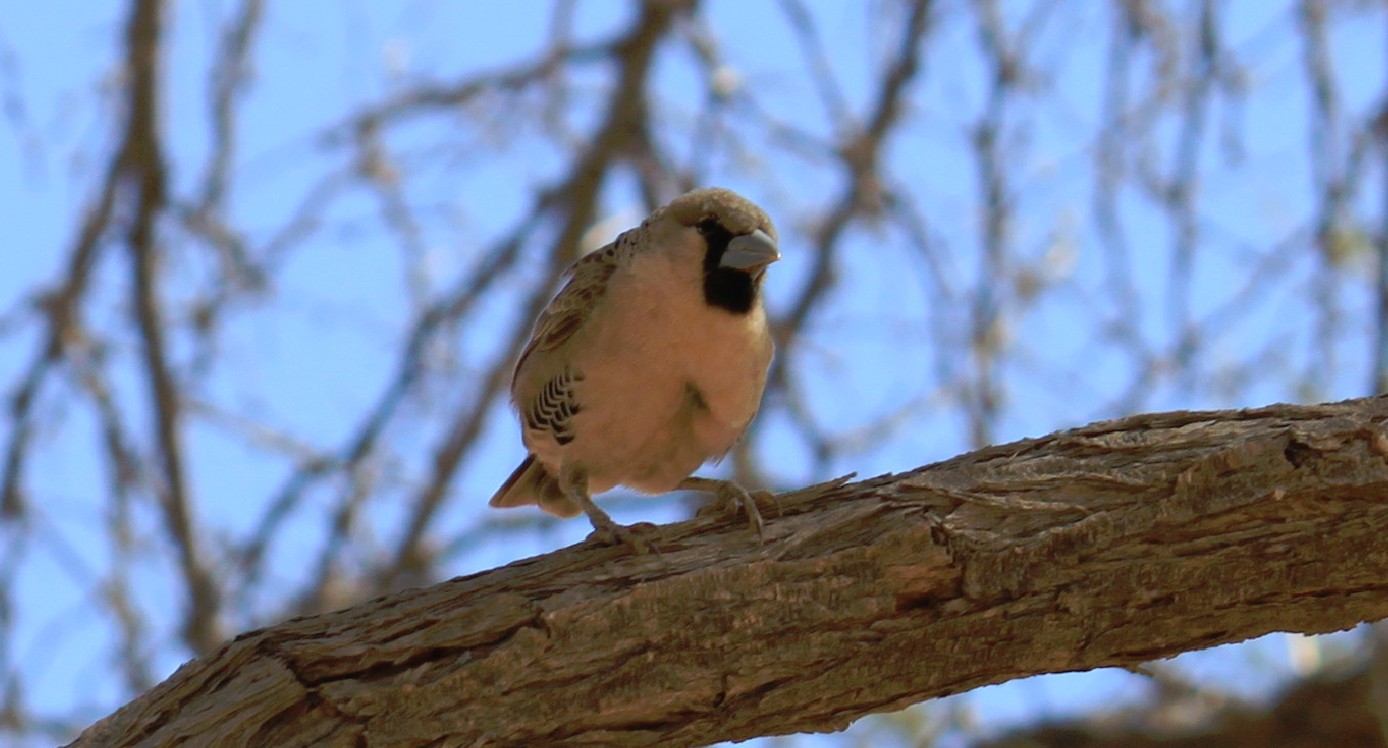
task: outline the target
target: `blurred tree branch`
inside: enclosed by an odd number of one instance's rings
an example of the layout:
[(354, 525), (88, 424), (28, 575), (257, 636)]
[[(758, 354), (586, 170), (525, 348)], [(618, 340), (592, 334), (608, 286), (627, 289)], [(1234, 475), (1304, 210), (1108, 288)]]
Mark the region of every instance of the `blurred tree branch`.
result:
[(1130, 714), (1102, 714), (1086, 719), (1037, 725), (977, 744), (974, 748), (1326, 748), (1382, 748), (1384, 743), (1374, 712), (1370, 674), (1361, 671), (1324, 673), (1294, 683), (1275, 696), (1267, 707), (1214, 697), (1202, 699), (1200, 694), (1159, 698), (1158, 704), (1146, 705)]
[(254, 745), (477, 744), (695, 745), (767, 735), (840, 729), (860, 716), (1027, 675), (1139, 663), (1275, 631), (1327, 632), (1388, 615), (1388, 548), (1381, 530), (1388, 520), (1388, 397), (1321, 405), (1140, 415), (981, 450), (907, 473), (852, 483), (836, 481), (784, 495), (764, 546), (733, 519), (702, 518), (664, 527), (656, 556), (585, 544), (479, 574), (243, 634), (84, 732), (74, 745), (250, 744)]

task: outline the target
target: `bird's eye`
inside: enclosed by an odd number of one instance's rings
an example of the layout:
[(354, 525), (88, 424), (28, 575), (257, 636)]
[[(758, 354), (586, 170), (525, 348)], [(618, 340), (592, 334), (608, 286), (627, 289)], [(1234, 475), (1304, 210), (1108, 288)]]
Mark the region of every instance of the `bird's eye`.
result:
[(715, 218), (711, 217), (701, 221), (695, 226), (704, 240), (714, 261), (721, 257), (734, 235), (726, 227)]

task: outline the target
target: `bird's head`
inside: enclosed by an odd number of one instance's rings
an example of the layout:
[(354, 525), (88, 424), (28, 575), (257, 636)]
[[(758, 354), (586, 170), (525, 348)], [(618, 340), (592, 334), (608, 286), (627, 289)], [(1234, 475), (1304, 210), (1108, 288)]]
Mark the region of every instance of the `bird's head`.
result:
[(721, 188), (707, 188), (690, 192), (676, 199), (652, 215), (649, 225), (653, 232), (675, 234), (669, 237), (653, 236), (655, 242), (663, 245), (668, 237), (670, 246), (687, 253), (701, 264), (705, 302), (736, 314), (747, 313), (758, 304), (761, 281), (767, 266), (780, 258), (775, 227), (762, 209), (734, 192)]

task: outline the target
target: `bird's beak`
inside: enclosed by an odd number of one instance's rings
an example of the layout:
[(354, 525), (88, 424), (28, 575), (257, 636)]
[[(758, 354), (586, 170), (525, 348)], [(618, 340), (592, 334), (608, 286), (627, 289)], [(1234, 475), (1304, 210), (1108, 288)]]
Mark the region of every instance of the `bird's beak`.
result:
[(720, 266), (747, 271), (752, 271), (765, 266), (779, 259), (780, 255), (775, 241), (765, 231), (757, 230), (750, 234), (740, 235), (732, 238), (720, 261)]

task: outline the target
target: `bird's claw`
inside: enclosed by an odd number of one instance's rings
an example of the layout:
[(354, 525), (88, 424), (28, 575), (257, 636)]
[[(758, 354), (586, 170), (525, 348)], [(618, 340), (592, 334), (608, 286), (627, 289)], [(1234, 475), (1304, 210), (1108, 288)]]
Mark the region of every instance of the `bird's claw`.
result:
[(594, 522), (594, 529), (585, 540), (594, 540), (603, 545), (616, 546), (624, 545), (630, 548), (638, 555), (645, 555), (655, 549), (645, 536), (653, 534), (658, 530), (653, 523), (643, 522), (627, 526), (609, 520), (605, 523)]
[(770, 492), (764, 491), (749, 492), (733, 482), (725, 482), (716, 495), (718, 505), (727, 513), (734, 515), (740, 510), (746, 514), (749, 526), (763, 542), (766, 538), (764, 520), (758, 505), (760, 501), (769, 500), (774, 504), (774, 497)]

